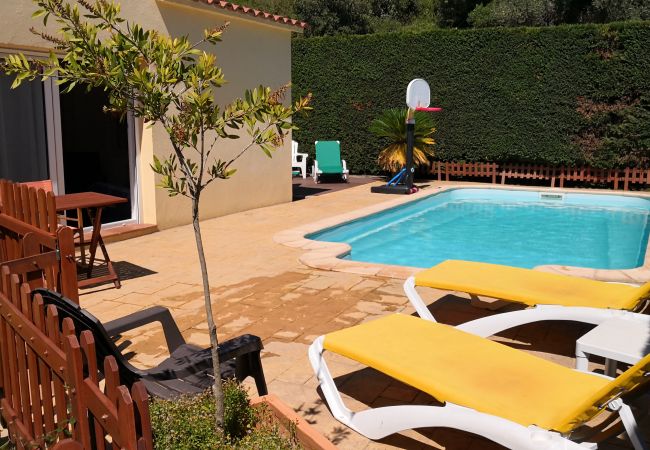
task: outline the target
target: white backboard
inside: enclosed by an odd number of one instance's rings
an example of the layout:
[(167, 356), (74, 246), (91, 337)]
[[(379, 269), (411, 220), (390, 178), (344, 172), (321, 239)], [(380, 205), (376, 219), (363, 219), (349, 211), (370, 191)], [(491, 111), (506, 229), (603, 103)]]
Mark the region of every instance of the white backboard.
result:
[(414, 109), (420, 107), (425, 108), (430, 106), (430, 89), (428, 84), (425, 80), (417, 78), (419, 79), (414, 79), (408, 84), (406, 94), (406, 102), (408, 107)]

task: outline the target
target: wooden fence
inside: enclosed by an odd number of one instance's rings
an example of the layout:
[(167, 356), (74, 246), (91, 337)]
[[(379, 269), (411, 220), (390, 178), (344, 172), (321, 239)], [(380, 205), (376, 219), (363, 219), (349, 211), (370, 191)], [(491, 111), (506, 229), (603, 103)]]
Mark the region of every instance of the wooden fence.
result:
[(56, 210), (55, 197), (53, 192), (47, 192), (44, 190), (15, 183), (5, 180), (0, 180), (0, 206), (3, 213), (40, 229), (49, 233), (55, 233), (59, 226)]
[[(71, 318), (60, 321), (55, 306), (45, 307), (39, 294), (32, 297), (29, 285), (21, 282), (18, 274), (11, 274), (7, 266), (0, 268), (0, 363), (1, 413), (12, 441), (19, 450), (48, 447), (54, 450), (100, 449), (152, 450), (152, 444), (147, 391), (141, 383), (135, 383), (130, 390), (120, 385), (117, 364), (111, 356), (103, 360), (103, 369), (98, 368), (93, 335), (88, 331), (82, 332), (77, 338)], [(100, 375), (103, 376), (104, 388), (100, 387)]]
[(449, 181), (451, 177), (463, 177), (490, 178), (492, 183), (496, 183), (499, 176), (502, 185), (509, 179), (519, 179), (536, 180), (549, 182), (551, 187), (558, 185), (563, 188), (566, 181), (611, 185), (613, 189), (618, 189), (622, 186), (624, 190), (628, 190), (632, 184), (645, 185), (650, 184), (650, 169), (627, 168), (623, 169), (599, 169), (588, 167), (553, 167), (537, 165), (509, 164), (483, 163), (434, 162), (431, 169), (431, 174), (437, 174), (437, 179)]
[(30, 283), (31, 287), (46, 287), (61, 293), (78, 303), (78, 289), (73, 228), (59, 225), (57, 217), (53, 193), (0, 180), (0, 264), (8, 264), (12, 272), (21, 275), (21, 279)]
[(7, 265), (12, 272), (20, 275), (21, 281), (28, 282), (32, 288), (41, 287), (46, 287), (61, 293), (78, 303), (78, 295), (77, 272), (72, 228), (66, 227), (60, 227), (53, 233), (49, 233), (0, 212), (0, 264)]

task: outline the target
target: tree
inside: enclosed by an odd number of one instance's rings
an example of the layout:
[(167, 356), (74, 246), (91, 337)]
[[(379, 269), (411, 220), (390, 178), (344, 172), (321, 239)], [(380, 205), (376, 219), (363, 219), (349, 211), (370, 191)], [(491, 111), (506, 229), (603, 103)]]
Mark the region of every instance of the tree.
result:
[(603, 22), (629, 20), (650, 20), (650, 2), (647, 0), (593, 0), (593, 9), (592, 14), (595, 20)]
[(480, 0), (440, 0), (438, 6), (438, 12), (437, 14), (439, 25), (446, 28), (453, 27), (458, 27), (462, 28), (468, 26), (467, 17), (470, 12), (479, 4), (484, 3)]
[(650, 2), (646, 0), (492, 0), (491, 2), (477, 5), (468, 15), (468, 22), (475, 27), (498, 26), (541, 26), (562, 23), (582, 23), (597, 22), (602, 23), (626, 20), (643, 20), (650, 19)]
[(345, 34), (364, 34), (369, 33), (371, 29), (370, 24), (371, 6), (369, 0), (302, 0), (295, 3), (294, 7), (297, 15), (309, 25), (305, 32), (305, 36), (315, 36)]
[(555, 2), (552, 0), (494, 0), (486, 5), (480, 4), (472, 11), (468, 15), (468, 23), (475, 27), (504, 26), (540, 26), (552, 24), (556, 22), (556, 13)]
[(378, 18), (389, 18), (404, 24), (411, 21), (420, 14), (421, 1), (416, 0), (371, 0), (371, 11), (373, 15)]
[[(50, 17), (59, 24), (60, 34), (54, 36), (32, 29), (35, 33), (54, 46), (58, 53), (51, 51), (48, 58), (29, 60), (22, 54), (6, 57), (2, 66), (7, 73), (16, 75), (13, 87), (20, 85), (22, 81), (55, 77), (67, 93), (77, 85), (103, 88), (108, 94), (109, 104), (105, 109), (123, 114), (130, 112), (150, 125), (161, 124), (168, 134), (174, 152), (164, 160), (154, 159), (152, 169), (163, 178), (159, 186), (167, 190), (170, 196), (183, 195), (191, 200), (192, 221), (203, 283), (206, 319), (208, 323), (215, 380), (213, 391), (216, 407), (215, 423), (218, 430), (223, 430), (223, 394), (219, 372), (217, 329), (213, 317), (208, 275), (199, 220), (199, 205), (202, 192), (212, 181), (229, 179), (235, 172), (234, 163), (251, 148), (257, 147), (269, 156), (283, 141), (287, 133), (294, 128), (290, 121), (293, 113), (309, 109), (309, 96), (288, 107), (281, 104), (288, 85), (274, 91), (262, 86), (245, 92), (244, 99), (237, 99), (222, 108), (216, 103), (215, 92), (225, 81), (222, 71), (216, 64), (216, 55), (200, 50), (200, 46), (212, 46), (220, 41), (227, 24), (212, 30), (206, 30), (201, 41), (192, 44), (187, 37), (173, 38), (125, 21), (119, 17), (120, 6), (111, 0), (78, 0), (74, 5), (68, 0), (34, 0), (38, 8), (33, 17), (42, 17), (44, 25)], [(218, 158), (218, 143), (224, 139), (237, 139), (242, 129), (250, 136), (250, 140), (235, 157), (225, 160)]]
[[(383, 169), (395, 173), (406, 165), (406, 150), (407, 134), (406, 129), (407, 109), (403, 108), (386, 109), (379, 118), (372, 121), (369, 130), (376, 135), (388, 140), (388, 144), (379, 154), (378, 163)], [(415, 111), (415, 130), (413, 154), (413, 160), (416, 165), (428, 164), (428, 156), (433, 156), (433, 146), (435, 142), (432, 136), (435, 132), (431, 115), (424, 112)]]

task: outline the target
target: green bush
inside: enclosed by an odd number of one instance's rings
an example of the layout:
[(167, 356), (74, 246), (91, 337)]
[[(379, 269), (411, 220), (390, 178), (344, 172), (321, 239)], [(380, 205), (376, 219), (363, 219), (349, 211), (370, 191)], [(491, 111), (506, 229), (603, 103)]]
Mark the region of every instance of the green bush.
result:
[(393, 33), (380, 35), (325, 37), (293, 40), (293, 95), (297, 97), (312, 91), (314, 111), (307, 116), (294, 118), (300, 129), (293, 133), (302, 150), (313, 154), (314, 140), (340, 139), (342, 153), (353, 173), (380, 173), (376, 157), (382, 146), (381, 140), (368, 131), (369, 124), (387, 108), (404, 107), (405, 87), (415, 77), (425, 78), (431, 85), (433, 105), (443, 107), (445, 111), (434, 115), (436, 131), (436, 158), (444, 160), (536, 163), (550, 165), (573, 165), (586, 164), (604, 168), (630, 165), (649, 166), (650, 155), (650, 22), (627, 22), (607, 25), (571, 25), (535, 28), (496, 28)]
[(150, 403), (150, 412), (155, 450), (224, 450), (228, 449), (243, 450), (265, 449), (276, 450), (296, 450), (301, 448), (293, 436), (281, 431), (271, 414), (262, 407), (250, 407), (247, 391), (235, 381), (226, 381), (224, 385), (224, 434), (216, 433), (214, 422), (215, 413), (214, 398), (209, 390), (199, 395), (183, 396), (170, 400), (152, 399)]

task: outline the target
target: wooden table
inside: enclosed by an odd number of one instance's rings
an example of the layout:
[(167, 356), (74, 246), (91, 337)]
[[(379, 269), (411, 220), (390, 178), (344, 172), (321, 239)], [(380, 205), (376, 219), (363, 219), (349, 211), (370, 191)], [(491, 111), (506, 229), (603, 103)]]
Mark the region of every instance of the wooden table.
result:
[[(117, 289), (121, 287), (119, 278), (112, 264), (101, 236), (101, 216), (103, 208), (129, 201), (125, 198), (94, 192), (81, 192), (56, 196), (55, 200), (57, 212), (61, 212), (69, 210), (79, 210), (86, 209), (92, 222), (92, 234), (89, 249), (89, 262), (86, 270), (87, 274), (87, 278), (78, 282), (79, 288), (84, 287), (105, 282), (112, 281)], [(108, 274), (96, 277), (92, 277), (92, 272), (97, 248), (98, 244), (100, 247), (107, 265)], [(83, 229), (79, 231), (83, 234)]]

